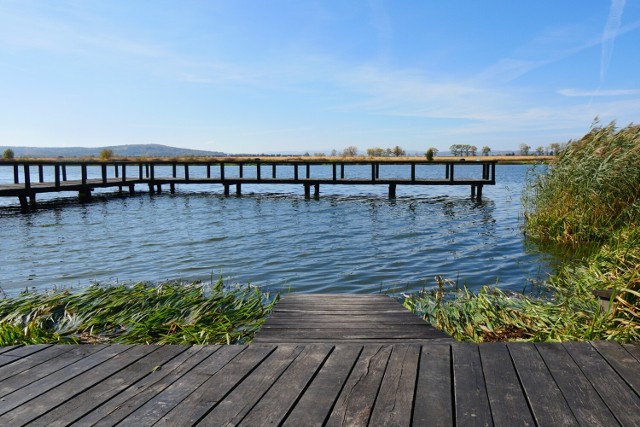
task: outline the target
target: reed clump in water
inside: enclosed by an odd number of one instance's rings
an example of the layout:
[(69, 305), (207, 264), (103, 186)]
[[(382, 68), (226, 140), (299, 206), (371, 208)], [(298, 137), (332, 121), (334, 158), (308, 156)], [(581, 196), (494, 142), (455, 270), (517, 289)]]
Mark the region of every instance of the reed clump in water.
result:
[[(640, 125), (631, 125), (619, 130), (612, 123), (605, 127), (595, 127), (579, 141), (570, 142), (547, 173), (535, 176), (524, 192), (525, 228), (528, 236), (539, 242), (554, 242), (572, 250), (587, 246), (591, 251), (583, 258), (565, 263), (545, 284), (538, 295), (505, 292), (487, 287), (476, 293), (465, 290), (450, 290), (446, 280), (437, 277), (437, 289), (406, 297), (405, 305), (457, 339), (477, 341), (514, 340), (546, 341), (610, 339), (626, 342), (640, 341)], [(598, 302), (591, 292), (597, 289), (613, 289), (612, 303), (608, 312), (601, 312)]]
[(76, 293), (65, 291), (29, 292), (13, 298), (0, 299), (0, 345), (47, 343), (87, 343), (172, 344), (232, 344), (249, 342), (260, 327), (277, 299), (253, 286), (239, 286), (225, 287), (221, 279), (214, 285), (196, 283), (188, 284), (172, 282), (155, 285), (141, 283), (130, 286), (125, 285), (107, 286), (94, 285)]
[(596, 127), (578, 141), (570, 142), (550, 167), (549, 173), (537, 175), (528, 185), (523, 200), (528, 235), (536, 239), (555, 241), (564, 244), (589, 244), (607, 242), (617, 231), (640, 223), (640, 125), (631, 125), (619, 130), (612, 123), (605, 127)]

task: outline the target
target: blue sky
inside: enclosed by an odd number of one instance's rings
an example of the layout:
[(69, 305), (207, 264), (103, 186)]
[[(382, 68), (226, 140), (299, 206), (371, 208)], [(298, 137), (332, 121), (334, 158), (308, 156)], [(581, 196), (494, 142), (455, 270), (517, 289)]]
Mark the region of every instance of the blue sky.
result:
[(578, 138), (588, 131), (596, 115), (603, 124), (615, 119), (620, 126), (640, 120), (640, 0), (441, 1), (377, 0), (366, 1), (240, 0), (218, 1), (63, 1), (0, 0), (0, 145), (35, 146), (93, 146), (146, 143), (237, 153), (340, 150), (353, 144), (359, 148), (401, 146), (407, 150), (446, 149), (453, 144), (489, 145), (493, 150), (516, 150), (521, 142), (536, 147)]

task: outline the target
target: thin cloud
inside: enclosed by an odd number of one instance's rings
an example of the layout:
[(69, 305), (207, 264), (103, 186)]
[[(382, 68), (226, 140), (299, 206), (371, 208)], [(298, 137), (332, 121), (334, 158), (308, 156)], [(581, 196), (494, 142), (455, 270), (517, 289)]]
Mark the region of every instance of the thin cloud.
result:
[(620, 29), (625, 2), (625, 0), (612, 0), (608, 18), (602, 35), (601, 63), (600, 68), (600, 82), (603, 83), (607, 70), (612, 58), (615, 39), (617, 36)]
[(627, 96), (640, 95), (640, 89), (625, 89), (603, 90), (595, 90), (589, 91), (573, 89), (560, 89), (557, 93), (564, 96), (571, 97), (604, 97), (623, 96)]

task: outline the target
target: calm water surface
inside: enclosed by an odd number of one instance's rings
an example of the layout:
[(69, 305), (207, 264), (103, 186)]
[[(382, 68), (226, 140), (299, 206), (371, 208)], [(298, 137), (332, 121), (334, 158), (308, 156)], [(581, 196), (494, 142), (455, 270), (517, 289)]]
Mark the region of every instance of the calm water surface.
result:
[(551, 258), (525, 242), (521, 227), (520, 195), (528, 166), (497, 165), (497, 186), (485, 186), (483, 201), (470, 200), (468, 187), (419, 187), (399, 186), (396, 200), (386, 199), (387, 186), (322, 186), (320, 200), (304, 200), (302, 186), (244, 185), (242, 197), (223, 197), (221, 185), (178, 186), (176, 194), (151, 195), (141, 192), (134, 196), (97, 196), (92, 203), (80, 204), (70, 192), (66, 202), (44, 203), (35, 213), (19, 213), (17, 199), (0, 200), (0, 286), (9, 295), (29, 287), (44, 289), (56, 286), (85, 286), (95, 282), (157, 281), (166, 279), (209, 280), (223, 276), (229, 281), (254, 284), (274, 290), (289, 289), (304, 292), (343, 292), (358, 293), (414, 291), (434, 285), (433, 276), (442, 275), (474, 288), (487, 284), (518, 291), (550, 271)]

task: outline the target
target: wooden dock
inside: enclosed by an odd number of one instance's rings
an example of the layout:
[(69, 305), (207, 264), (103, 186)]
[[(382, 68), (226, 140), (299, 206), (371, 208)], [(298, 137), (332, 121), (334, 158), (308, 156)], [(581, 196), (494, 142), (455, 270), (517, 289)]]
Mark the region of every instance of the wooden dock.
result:
[[(9, 182), (0, 182), (0, 197), (17, 197), (24, 211), (35, 206), (37, 194), (70, 191), (78, 192), (80, 199), (86, 201), (91, 198), (91, 192), (97, 188), (124, 188), (133, 194), (136, 185), (147, 185), (150, 193), (161, 192), (163, 186), (168, 186), (170, 192), (175, 192), (175, 185), (194, 184), (221, 184), (225, 195), (230, 195), (230, 187), (235, 187), (235, 194), (241, 194), (243, 184), (268, 184), (303, 185), (305, 198), (319, 197), (321, 185), (383, 185), (388, 187), (388, 196), (395, 199), (397, 186), (436, 185), (470, 186), (471, 197), (481, 199), (484, 185), (495, 185), (495, 173), (496, 161), (380, 161), (376, 160), (276, 161), (253, 159), (226, 161), (222, 159), (207, 161), (53, 161), (0, 160), (0, 168), (11, 168), (11, 172), (3, 175), (14, 178)], [(456, 177), (456, 165), (477, 166), (476, 178)], [(420, 177), (420, 169), (441, 167), (442, 176), (437, 178)], [(399, 167), (405, 172), (400, 176), (381, 175), (380, 170), (389, 166)], [(363, 165), (367, 173), (350, 176), (350, 171), (359, 166), (361, 173)]]
[[(196, 425), (373, 426), (516, 426), (640, 426), (640, 347), (607, 341), (555, 343), (457, 343), (404, 310), (386, 296), (285, 296), (252, 345), (163, 346), (143, 345), (41, 345), (0, 347), (0, 425), (61, 426), (65, 425), (184, 426)], [(301, 304), (307, 304), (308, 319), (301, 315)]]
[(254, 339), (254, 343), (276, 344), (293, 343), (323, 343), (392, 344), (454, 342), (453, 338), (429, 324), (403, 307), (400, 303), (385, 295), (314, 294), (313, 294), (291, 294), (285, 296), (277, 303), (269, 317)]
[(181, 426), (197, 425), (376, 426), (532, 425), (547, 426), (640, 426), (640, 347), (612, 342), (473, 344), (435, 342), (431, 344), (297, 344), (236, 346), (44, 345), (0, 348), (0, 425), (12, 426), (113, 425), (147, 426), (152, 425)]

